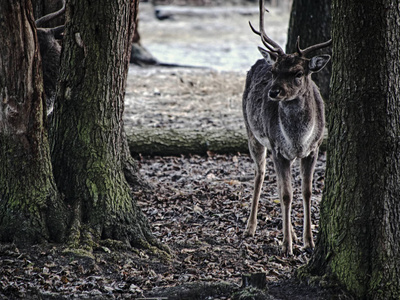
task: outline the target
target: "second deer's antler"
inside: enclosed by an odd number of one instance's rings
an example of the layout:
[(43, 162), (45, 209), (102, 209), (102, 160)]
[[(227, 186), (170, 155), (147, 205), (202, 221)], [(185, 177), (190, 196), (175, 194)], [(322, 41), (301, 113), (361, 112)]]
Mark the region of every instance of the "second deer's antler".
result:
[(55, 18), (61, 15), (65, 12), (65, 0), (62, 1), (63, 5), (61, 9), (57, 11), (44, 16), (40, 18), (35, 21), (37, 27), (41, 27), (46, 23)]

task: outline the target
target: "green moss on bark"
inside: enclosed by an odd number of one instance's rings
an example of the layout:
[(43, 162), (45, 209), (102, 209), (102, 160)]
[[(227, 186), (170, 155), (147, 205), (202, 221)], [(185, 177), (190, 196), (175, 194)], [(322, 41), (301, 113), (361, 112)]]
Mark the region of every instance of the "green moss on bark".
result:
[(132, 182), (132, 178), (137, 177), (137, 169), (131, 167), (131, 159), (126, 140), (122, 121), (124, 94), (127, 75), (131, 41), (137, 12), (138, 1), (119, 0), (115, 2), (106, 1), (84, 2), (77, 0), (71, 0), (68, 5), (74, 11), (67, 24), (63, 44), (64, 48), (60, 78), (59, 100), (56, 104), (55, 124), (57, 128), (52, 137), (52, 157), (57, 185), (65, 195), (67, 203), (74, 209), (71, 232), (69, 242), (70, 247), (79, 248), (90, 251), (103, 240), (118, 240), (130, 247), (141, 247), (150, 249), (160, 246), (152, 235), (147, 221), (138, 207), (129, 184), (137, 184), (141, 181)]

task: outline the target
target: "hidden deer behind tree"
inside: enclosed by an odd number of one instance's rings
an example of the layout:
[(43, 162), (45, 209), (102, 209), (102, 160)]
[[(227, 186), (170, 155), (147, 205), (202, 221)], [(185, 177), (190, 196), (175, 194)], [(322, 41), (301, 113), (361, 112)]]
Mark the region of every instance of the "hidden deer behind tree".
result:
[(297, 51), (292, 54), (285, 54), (281, 47), (266, 35), (264, 28), (264, 14), (265, 10), (263, 0), (260, 0), (260, 28), (258, 32), (249, 24), (254, 33), (260, 36), (266, 49), (259, 47), (260, 52), (264, 58), (257, 61), (251, 68), (247, 75), (245, 90), (243, 96), (243, 113), (248, 135), (250, 154), (255, 163), (255, 181), (250, 215), (247, 224), (245, 235), (254, 236), (257, 223), (257, 209), (265, 174), (266, 154), (267, 147), (271, 152), (277, 176), (278, 190), (283, 218), (283, 238), (282, 251), (289, 255), (293, 255), (292, 240), (298, 241), (291, 224), (291, 205), (292, 201), (291, 166), (296, 158), (300, 159), (301, 169), (304, 216), (303, 231), (303, 249), (307, 250), (315, 248), (311, 228), (311, 200), (313, 175), (319, 148), (322, 141), (325, 124), (324, 109), (324, 104), (318, 88), (311, 78), (311, 74), (319, 71), (324, 68), (330, 59), (329, 55), (316, 56), (309, 59), (305, 57), (311, 52), (331, 45), (331, 40), (302, 50), (299, 45), (299, 37), (297, 41)]
[(35, 21), (37, 28), (37, 35), (40, 48), (40, 52), (42, 60), (43, 82), (46, 99), (47, 113), (48, 116), (52, 113), (56, 94), (56, 88), (59, 76), (60, 69), (61, 47), (59, 40), (62, 40), (63, 36), (62, 35), (64, 31), (64, 25), (52, 28), (44, 28), (43, 26), (48, 22), (56, 18), (65, 13), (65, 1), (62, 1), (63, 5), (62, 8), (57, 11), (39, 18)]

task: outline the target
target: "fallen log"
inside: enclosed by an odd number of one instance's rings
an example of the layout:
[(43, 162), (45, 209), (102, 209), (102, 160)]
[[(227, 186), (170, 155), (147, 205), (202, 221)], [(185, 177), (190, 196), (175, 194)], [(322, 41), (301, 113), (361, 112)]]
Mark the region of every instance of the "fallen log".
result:
[(190, 154), (204, 155), (210, 152), (222, 154), (235, 153), (239, 152), (244, 153), (248, 153), (247, 138), (245, 130), (239, 131), (223, 129), (206, 130), (182, 129), (138, 128), (132, 128), (126, 130), (130, 150), (133, 156), (137, 156), (138, 154), (156, 156), (176, 156)]
[[(133, 156), (143, 155), (156, 156), (176, 156), (192, 154), (205, 155), (208, 153), (226, 154), (235, 153), (248, 153), (248, 148), (247, 135), (245, 130), (214, 129), (201, 130), (189, 129), (173, 129), (151, 128), (127, 128), (126, 130), (129, 148)], [(322, 152), (326, 150), (326, 134), (324, 140), (320, 148)]]

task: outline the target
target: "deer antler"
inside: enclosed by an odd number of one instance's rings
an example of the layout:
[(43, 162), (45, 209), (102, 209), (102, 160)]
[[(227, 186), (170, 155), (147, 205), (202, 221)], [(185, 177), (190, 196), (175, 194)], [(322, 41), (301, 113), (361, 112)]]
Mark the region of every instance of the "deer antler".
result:
[(253, 32), (261, 37), (261, 39), (266, 48), (272, 52), (279, 54), (277, 55), (281, 55), (285, 54), (283, 50), (278, 44), (268, 37), (269, 36), (265, 33), (264, 26), (264, 15), (265, 11), (267, 11), (264, 6), (264, 0), (259, 0), (260, 21), (259, 22), (260, 31), (257, 31), (252, 25), (250, 21), (249, 24)]
[(47, 22), (61, 15), (65, 12), (65, 0), (63, 0), (63, 5), (61, 9), (57, 11), (44, 16), (40, 18), (35, 21), (36, 25), (36, 27), (41, 27)]
[(325, 42), (311, 46), (305, 49), (301, 49), (299, 44), (300, 42), (300, 36), (298, 36), (296, 43), (297, 53), (298, 51), (299, 56), (303, 57), (307, 54), (314, 51), (330, 46), (332, 43), (332, 39), (329, 40)]

